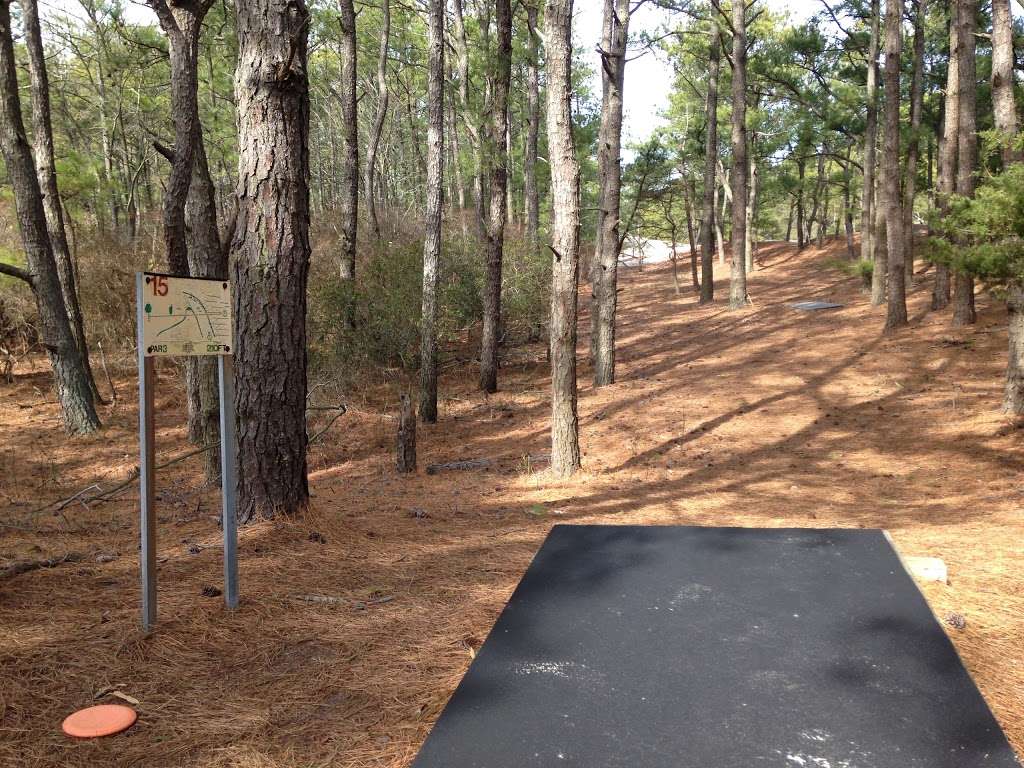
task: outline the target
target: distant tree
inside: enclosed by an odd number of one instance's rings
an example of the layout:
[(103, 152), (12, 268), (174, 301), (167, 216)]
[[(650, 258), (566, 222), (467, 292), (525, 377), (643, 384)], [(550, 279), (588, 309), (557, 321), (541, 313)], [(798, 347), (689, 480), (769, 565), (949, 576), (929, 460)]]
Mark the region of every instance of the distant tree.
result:
[[(956, 185), (960, 111), (961, 83), (959, 68), (961, 59), (959, 29), (956, 19), (956, 0), (954, 0), (949, 27), (949, 46), (943, 124), (938, 156), (938, 176), (936, 186), (936, 201), (940, 214), (946, 214)], [(931, 305), (932, 310), (940, 310), (948, 306), (950, 300), (951, 274), (947, 265), (940, 262), (936, 266)]]

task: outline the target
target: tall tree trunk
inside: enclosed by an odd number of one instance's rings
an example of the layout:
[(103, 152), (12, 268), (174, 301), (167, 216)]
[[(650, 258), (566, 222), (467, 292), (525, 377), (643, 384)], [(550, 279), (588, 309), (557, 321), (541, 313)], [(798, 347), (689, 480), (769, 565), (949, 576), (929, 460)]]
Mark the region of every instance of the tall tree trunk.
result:
[[(950, 39), (943, 125), (943, 132), (939, 146), (938, 159), (938, 176), (936, 186), (937, 205), (941, 214), (948, 212), (951, 198), (955, 191), (957, 170), (959, 135), (959, 104), (961, 96), (961, 82), (959, 72), (961, 49), (956, 6), (957, 0), (953, 0), (949, 30)], [(940, 310), (948, 306), (950, 300), (951, 272), (947, 265), (936, 264), (931, 306), (933, 310)]]
[(851, 197), (851, 190), (852, 176), (851, 163), (852, 143), (847, 149), (847, 156), (844, 168), (843, 205), (843, 216), (845, 224), (845, 229), (847, 252), (848, 257), (852, 262), (856, 257), (856, 253), (854, 245), (854, 236), (853, 213)]
[[(686, 173), (683, 182), (683, 194), (687, 228), (688, 242), (690, 254), (691, 280), (693, 289), (696, 293), (700, 288), (696, 258), (697, 246), (697, 239), (695, 235), (694, 218), (694, 208), (695, 190), (692, 175)], [(673, 247), (672, 251), (674, 267), (676, 244), (675, 225), (673, 221), (672, 226)], [(678, 290), (678, 280), (676, 284)]]
[[(886, 166), (880, 162), (876, 176), (876, 185), (875, 198), (877, 203), (874, 207), (874, 224), (875, 238), (873, 246), (873, 263), (870, 301), (872, 306), (880, 306), (886, 302), (887, 290), (886, 286), (888, 273), (888, 234), (887, 211), (884, 198), (888, 172)], [(900, 229), (902, 233), (902, 220)]]
[[(976, 0), (956, 0), (958, 30), (958, 37), (961, 42), (958, 72), (961, 85), (959, 103), (956, 194), (961, 197), (974, 197), (975, 175), (977, 163), (976, 100)], [(952, 322), (955, 327), (972, 324), (976, 321), (973, 276), (955, 271), (953, 283), (954, 292), (953, 301), (954, 308)]]
[(484, 164), (483, 159), (483, 139), (470, 101), (469, 56), (463, 9), (463, 0), (453, 0), (453, 17), (454, 27), (453, 44), (456, 54), (456, 65), (459, 82), (458, 93), (463, 120), (471, 147), (474, 161), (473, 190), (475, 214), (473, 218), (476, 233), (479, 239), (485, 239), (485, 203), (483, 189)]
[(50, 362), (64, 426), (69, 433), (86, 433), (95, 431), (101, 425), (95, 410), (92, 390), (68, 316), (48, 230), (42, 192), (25, 132), (20, 103), (10, 15), (10, 0), (0, 0), (0, 145), (14, 198), (22, 244), (26, 256), (27, 270), (0, 263), (0, 272), (25, 280), (32, 288), (37, 306), (39, 333)]
[(716, 195), (716, 168), (719, 161), (717, 127), (718, 87), (720, 64), (720, 39), (716, 11), (712, 8), (711, 17), (708, 62), (708, 78), (705, 111), (705, 146), (703, 223), (701, 231), (701, 259), (700, 304), (712, 303), (714, 297), (713, 257), (715, 243)]
[(377, 207), (377, 197), (375, 191), (376, 168), (377, 156), (389, 104), (389, 91), (387, 83), (387, 64), (391, 26), (391, 17), (390, 0), (381, 0), (382, 21), (377, 66), (377, 107), (368, 143), (364, 173), (364, 190), (366, 197), (366, 208), (371, 226), (375, 236), (379, 240), (381, 236)]
[(1004, 392), (1003, 412), (1019, 415), (1024, 414), (1024, 285), (1019, 281), (1011, 281), (1007, 288), (1008, 328), (1009, 353)]
[(485, 274), (483, 288), (483, 321), (480, 360), (480, 389), (489, 393), (497, 392), (498, 357), (501, 329), (501, 300), (502, 268), (506, 219), (506, 189), (508, 178), (505, 137), (507, 129), (508, 100), (511, 76), (511, 0), (495, 0), (496, 44), (491, 78), (490, 131), (488, 135), (490, 204), (485, 243)]
[(796, 225), (798, 252), (803, 250), (806, 245), (805, 238), (804, 207), (804, 189), (806, 162), (802, 156), (797, 162), (798, 172), (798, 182), (796, 202)]
[(236, 414), (238, 425), (238, 511), (241, 519), (298, 513), (308, 502), (305, 413), (307, 388), (306, 291), (310, 254), (309, 229), (309, 89), (307, 63), (309, 13), (302, 0), (249, 0), (236, 6), (239, 51), (235, 79), (239, 142), (238, 221), (232, 248), (235, 281), (236, 355)]
[(1002, 157), (1004, 167), (1022, 159), (1021, 151), (1012, 146), (1011, 140), (1016, 137), (1018, 126), (1014, 93), (1014, 69), (1013, 24), (1010, 5), (1010, 0), (992, 0), (992, 65), (991, 80), (994, 122), (1003, 142)]
[(620, 231), (621, 175), (621, 148), (624, 80), (630, 8), (630, 0), (604, 0), (603, 37), (608, 42), (601, 50), (602, 79), (604, 83), (598, 153), (603, 156), (599, 161), (599, 192), (597, 228), (600, 232), (592, 280), (592, 350), (595, 386), (603, 386), (615, 382), (615, 336), (617, 305), (617, 270), (621, 239)]
[(66, 310), (85, 373), (95, 401), (101, 400), (91, 368), (82, 312), (77, 287), (77, 276), (65, 228), (62, 204), (58, 188), (51, 117), (50, 87), (40, 26), (37, 0), (21, 0), (23, 11), (23, 24), (28, 52), (32, 100), (32, 116), (35, 166), (42, 194), (47, 226)]
[(746, 276), (745, 261), (747, 181), (746, 76), (747, 47), (746, 38), (745, 0), (734, 0), (732, 11), (733, 43), (732, 62), (733, 66), (732, 89), (732, 150), (733, 158), (732, 181), (732, 197), (733, 201), (731, 243), (732, 258), (730, 282), (730, 309), (739, 309), (749, 304)]
[[(341, 157), (337, 174), (339, 187), (338, 214), (340, 218), (340, 233), (339, 274), (342, 280), (351, 281), (355, 280), (358, 225), (358, 192), (359, 184), (357, 90), (357, 58), (356, 19), (352, 0), (339, 0), (340, 44), (339, 48), (340, 70), (339, 90), (341, 114)], [(354, 320), (353, 312), (349, 312), (349, 321)]]
[(444, 61), (444, 22), (445, 0), (430, 0), (428, 8), (428, 93), (427, 174), (424, 248), (423, 252), (419, 413), (421, 421), (434, 424), (437, 420), (437, 381), (438, 367), (437, 318), (438, 312), (437, 297), (441, 246), (443, 201), (442, 196), (443, 181)]
[(883, 152), (886, 217), (888, 269), (888, 301), (885, 331), (890, 332), (908, 323), (906, 302), (904, 252), (906, 233), (900, 194), (900, 81), (901, 29), (903, 13), (903, 0), (886, 0), (884, 94), (885, 98), (884, 119), (884, 147)]
[(148, 0), (167, 38), (169, 51), (172, 117), (174, 126), (175, 143), (163, 206), (163, 232), (168, 269), (175, 274), (188, 275), (188, 259), (186, 233), (185, 208), (193, 170), (195, 140), (200, 130), (198, 107), (198, 45), (203, 19), (213, 0), (191, 0), (184, 2), (171, 2), (167, 0)]
[[(228, 262), (227, 245), (221, 239), (217, 223), (216, 194), (210, 172), (201, 129), (197, 134), (194, 153), (194, 166), (185, 209), (187, 230), (189, 275), (197, 277), (228, 279)], [(193, 357), (186, 360), (186, 387), (189, 403), (189, 437), (194, 444), (202, 446), (215, 444), (219, 439), (219, 392), (217, 384), (217, 361), (211, 357)], [(206, 480), (213, 485), (220, 479), (220, 451), (210, 450), (204, 454)]]
[(914, 259), (913, 217), (920, 147), (923, 104), (924, 55), (925, 33), (924, 27), (927, 8), (927, 0), (912, 0), (914, 8), (914, 28), (910, 115), (911, 126), (910, 141), (907, 151), (903, 209), (904, 221), (904, 243), (905, 279), (908, 285), (912, 279)]
[(754, 258), (755, 254), (755, 233), (754, 222), (756, 215), (758, 176), (758, 166), (756, 160), (756, 143), (752, 138), (751, 143), (751, 154), (749, 162), (749, 190), (745, 215), (746, 224), (745, 241), (745, 259), (747, 272), (753, 272), (755, 268)]
[(526, 4), (529, 39), (527, 66), (527, 125), (524, 164), (525, 232), (528, 243), (533, 247), (537, 243), (539, 226), (539, 192), (537, 178), (538, 141), (540, 117), (539, 78), (540, 40), (537, 30), (538, 10), (536, 3), (531, 1)]
[(576, 359), (577, 333), (577, 296), (580, 218), (580, 170), (573, 143), (571, 106), (572, 18), (572, 0), (545, 0), (545, 53), (547, 84), (547, 123), (551, 176), (552, 288), (550, 326), (550, 346), (552, 389), (551, 465), (554, 475), (564, 477), (572, 474), (581, 467), (578, 433)]
[(873, 232), (875, 217), (875, 180), (877, 129), (877, 90), (880, 23), (880, 0), (871, 0), (870, 9), (870, 32), (867, 65), (866, 104), (866, 124), (863, 157), (863, 188), (861, 200), (862, 219), (861, 232), (861, 259), (865, 261), (874, 261), (875, 238)]

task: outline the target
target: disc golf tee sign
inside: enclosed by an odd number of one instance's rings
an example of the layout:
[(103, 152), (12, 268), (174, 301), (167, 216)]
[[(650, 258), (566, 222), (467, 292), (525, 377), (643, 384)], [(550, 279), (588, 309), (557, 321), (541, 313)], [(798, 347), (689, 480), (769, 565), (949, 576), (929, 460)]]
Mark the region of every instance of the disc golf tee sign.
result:
[(236, 608), (238, 599), (237, 556), (237, 529), (235, 511), (235, 486), (236, 466), (232, 352), (234, 347), (231, 288), (228, 281), (153, 273), (138, 273), (136, 282), (138, 359), (140, 410), (140, 514), (142, 609), (142, 625), (147, 631), (155, 625), (157, 600), (156, 585), (155, 452), (155, 424), (154, 391), (156, 382), (155, 359), (164, 356), (216, 356), (218, 361), (220, 414), (220, 439), (224, 564), (224, 598), (228, 608)]
[(140, 299), (143, 311), (142, 338), (145, 356), (178, 355), (223, 355), (231, 353), (232, 339), (232, 322), (230, 284), (225, 281), (179, 277), (152, 273), (144, 275), (144, 294)]

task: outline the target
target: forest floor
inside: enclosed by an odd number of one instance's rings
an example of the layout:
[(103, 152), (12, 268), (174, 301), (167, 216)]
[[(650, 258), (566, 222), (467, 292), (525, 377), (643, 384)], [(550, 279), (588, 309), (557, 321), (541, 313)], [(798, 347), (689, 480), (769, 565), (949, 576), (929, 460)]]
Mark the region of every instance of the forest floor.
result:
[[(394, 419), (372, 393), (353, 406), (310, 451), (312, 506), (304, 520), (257, 523), (241, 531), (241, 607), (231, 614), (202, 588), (221, 584), (217, 494), (201, 487), (201, 470), (195, 458), (159, 473), (159, 626), (149, 637), (139, 631), (136, 489), (101, 504), (68, 504), (60, 514), (33, 511), (95, 483), (106, 489), (124, 480), (137, 461), (133, 381), (121, 379), (122, 401), (104, 410), (105, 431), (69, 441), (60, 430), (46, 372), (18, 370), (14, 385), (0, 387), (0, 563), (80, 554), (82, 559), (0, 580), (0, 764), (26, 766), (336, 766), (343, 768), (408, 765), (550, 527), (558, 522), (886, 528), (903, 554), (941, 557), (949, 566), (951, 583), (921, 585), (939, 620), (955, 612), (967, 619), (964, 629), (945, 626), (1017, 751), (1024, 750), (1024, 454), (1024, 431), (998, 414), (1006, 343), (1005, 312), (982, 296), (977, 326), (951, 330), (947, 313), (927, 313), (930, 276), (916, 276), (910, 298), (911, 327), (883, 337), (884, 308), (871, 308), (857, 283), (826, 264), (843, 250), (838, 243), (797, 255), (789, 245), (766, 246), (750, 285), (753, 307), (732, 313), (722, 303), (700, 308), (690, 290), (674, 296), (669, 265), (621, 275), (618, 384), (595, 391), (581, 366), (580, 425), (585, 471), (571, 481), (555, 481), (545, 472), (549, 406), (543, 347), (510, 350), (499, 394), (486, 398), (474, 390), (475, 371), (465, 367), (443, 377), (440, 424), (419, 427), (420, 473), (401, 477), (393, 470)], [(72, 710), (98, 701), (119, 702), (112, 689), (138, 701), (139, 722), (125, 735), (78, 743), (61, 736), (60, 722)], [(180, 393), (168, 367), (158, 401), (158, 453), (171, 457), (187, 451)], [(427, 474), (428, 463), (490, 458), (487, 467)], [(806, 313), (787, 306), (811, 298), (845, 303), (840, 310)], [(727, 268), (719, 267), (718, 297), (727, 295)]]

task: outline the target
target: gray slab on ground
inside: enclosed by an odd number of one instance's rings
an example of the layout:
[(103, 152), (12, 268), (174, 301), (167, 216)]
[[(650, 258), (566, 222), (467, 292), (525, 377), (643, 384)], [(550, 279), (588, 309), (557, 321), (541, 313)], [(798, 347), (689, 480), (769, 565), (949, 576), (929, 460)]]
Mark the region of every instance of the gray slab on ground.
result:
[(882, 532), (869, 530), (760, 529), (610, 526), (556, 526), (541, 548), (421, 750), (414, 768), (524, 768), (528, 766), (611, 768), (1008, 768), (1018, 765), (1006, 739), (952, 646)]
[(823, 301), (803, 301), (789, 305), (795, 309), (805, 311), (816, 311), (820, 310), (841, 308), (845, 305), (841, 304)]

